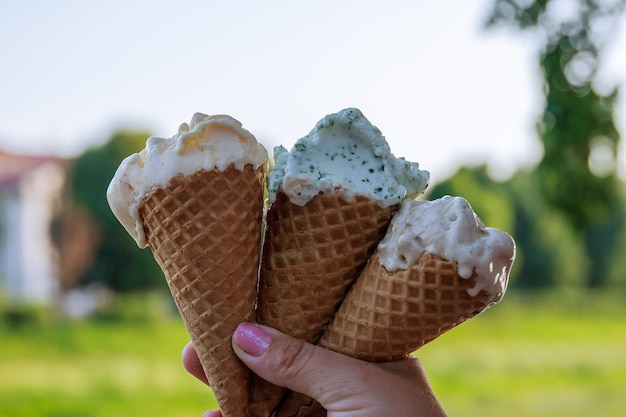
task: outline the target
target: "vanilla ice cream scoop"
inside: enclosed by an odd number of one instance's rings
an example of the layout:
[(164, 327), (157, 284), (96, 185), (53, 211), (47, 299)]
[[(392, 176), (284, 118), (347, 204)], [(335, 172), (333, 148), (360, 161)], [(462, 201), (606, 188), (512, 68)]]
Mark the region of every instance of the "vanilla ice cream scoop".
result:
[(367, 196), (384, 208), (398, 203), (405, 198), (412, 198), (423, 192), (429, 182), (429, 172), (420, 170), (418, 164), (394, 156), (380, 130), (371, 124), (358, 109), (349, 108), (323, 118), (308, 135), (298, 140), (290, 152), (281, 146), (274, 149), (275, 165), (274, 169), (268, 176), (269, 202), (274, 203), (278, 191), (284, 192), (292, 203), (303, 206), (315, 196), (320, 193), (339, 196), (350, 202), (357, 195)]
[(141, 203), (146, 195), (156, 187), (166, 187), (174, 176), (188, 176), (200, 170), (216, 170), (221, 172), (231, 165), (240, 171), (249, 163), (256, 169), (261, 165), (267, 169), (268, 157), (267, 151), (250, 132), (243, 128), (240, 122), (230, 116), (222, 115), (211, 116), (200, 113), (195, 113), (189, 124), (184, 123), (180, 126), (177, 134), (170, 138), (148, 137), (145, 149), (124, 159), (118, 168), (107, 190), (107, 199), (112, 211), (131, 236), (135, 239), (139, 247), (145, 247), (147, 243), (139, 210)]
[(447, 196), (431, 201), (405, 200), (392, 220), (386, 235), (377, 248), (377, 255), (381, 264), (390, 272), (411, 267), (416, 263), (424, 252), (428, 252), (447, 260), (458, 263), (458, 276), (468, 279), (474, 277), (476, 282), (475, 286), (467, 291), (473, 297), (482, 290), (495, 297), (496, 302), (504, 295), (511, 266), (515, 256), (515, 244), (513, 239), (506, 233), (497, 229), (485, 227), (466, 200), (460, 197)]

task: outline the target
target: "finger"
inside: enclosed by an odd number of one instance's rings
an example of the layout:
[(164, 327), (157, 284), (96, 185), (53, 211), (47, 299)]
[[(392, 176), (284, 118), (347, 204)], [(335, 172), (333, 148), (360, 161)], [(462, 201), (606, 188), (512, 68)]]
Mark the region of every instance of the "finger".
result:
[(193, 344), (190, 341), (184, 348), (182, 352), (182, 362), (184, 367), (189, 373), (208, 385), (208, 381)]
[(365, 373), (364, 368), (372, 365), (313, 345), (291, 337), (269, 327), (248, 323), (242, 323), (233, 334), (233, 348), (242, 361), (254, 372), (262, 378), (270, 382), (308, 395), (317, 400), (323, 405), (331, 397), (335, 398), (342, 395), (342, 391), (353, 385), (353, 379)]

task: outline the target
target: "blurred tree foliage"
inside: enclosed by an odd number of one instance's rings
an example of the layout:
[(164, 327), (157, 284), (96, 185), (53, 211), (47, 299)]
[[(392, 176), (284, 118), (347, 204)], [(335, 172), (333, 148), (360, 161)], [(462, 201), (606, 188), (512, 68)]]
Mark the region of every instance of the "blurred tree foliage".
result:
[(88, 150), (76, 159), (70, 171), (70, 191), (75, 204), (91, 215), (100, 228), (100, 243), (95, 253), (94, 260), (82, 278), (81, 284), (98, 282), (118, 291), (126, 291), (163, 286), (165, 281), (160, 269), (154, 260), (149, 249), (141, 251), (112, 213), (106, 199), (106, 189), (120, 163), (125, 157), (142, 149), (149, 134), (141, 132), (120, 131), (113, 134), (109, 141), (99, 147)]
[[(616, 203), (618, 182), (615, 169), (619, 136), (613, 120), (617, 88), (606, 94), (600, 93), (593, 87), (600, 61), (601, 48), (609, 38), (626, 1), (572, 0), (568, 2), (544, 0), (529, 1), (515, 0), (497, 0), (488, 25), (506, 24), (524, 29), (534, 28), (541, 32), (544, 44), (539, 59), (544, 78), (546, 105), (537, 127), (544, 149), (544, 155), (536, 172), (542, 179), (540, 185), (547, 200), (567, 216), (577, 230), (584, 231), (596, 216), (606, 214), (607, 210)], [(600, 161), (590, 160), (594, 153), (602, 153), (604, 159)]]
[(493, 10), (487, 23), (488, 27), (507, 25), (523, 30), (534, 30), (538, 32), (543, 43), (539, 59), (544, 80), (545, 106), (543, 114), (537, 124), (537, 131), (544, 148), (543, 158), (532, 174), (544, 201), (563, 215), (581, 240), (590, 263), (586, 282), (592, 286), (602, 285), (608, 277), (608, 257), (623, 233), (623, 199), (624, 187), (617, 175), (617, 150), (620, 137), (614, 122), (614, 110), (619, 88), (614, 87), (608, 91), (601, 91), (597, 75), (603, 47), (610, 37), (626, 4), (626, 0), (495, 0)]

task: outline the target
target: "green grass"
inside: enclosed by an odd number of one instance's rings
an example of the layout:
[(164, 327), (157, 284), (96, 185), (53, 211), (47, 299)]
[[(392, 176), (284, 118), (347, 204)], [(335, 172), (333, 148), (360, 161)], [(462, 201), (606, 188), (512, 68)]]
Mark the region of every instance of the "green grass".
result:
[(451, 416), (569, 416), (626, 416), (626, 403), (623, 392), (626, 382), (626, 306), (624, 293), (576, 293), (572, 294), (510, 295), (500, 304), (437, 339), (416, 353), (422, 360), (438, 396)]
[[(53, 318), (0, 328), (0, 416), (25, 417), (44, 416), (48, 417), (151, 416), (200, 416), (204, 410), (217, 407), (209, 389), (184, 371), (180, 359), (181, 349), (188, 340), (186, 330), (178, 318), (173, 316), (142, 318), (135, 314), (124, 313), (122, 322), (116, 314), (108, 314), (96, 321), (67, 321)], [(132, 301), (131, 307), (139, 303)]]
[[(624, 416), (626, 412), (623, 390), (626, 385), (626, 306), (624, 293), (507, 295), (502, 303), (444, 335), (416, 352), (425, 366), (436, 393), (450, 416), (525, 416)], [(210, 391), (183, 370), (180, 360), (180, 351), (189, 338), (180, 321), (167, 315), (145, 315), (139, 311), (144, 300), (122, 300), (123, 307), (103, 315), (97, 320), (71, 322), (52, 316), (35, 315), (35, 319), (9, 320), (0, 321), (0, 416), (96, 417), (101, 416), (192, 416), (199, 417), (207, 409), (216, 407)]]

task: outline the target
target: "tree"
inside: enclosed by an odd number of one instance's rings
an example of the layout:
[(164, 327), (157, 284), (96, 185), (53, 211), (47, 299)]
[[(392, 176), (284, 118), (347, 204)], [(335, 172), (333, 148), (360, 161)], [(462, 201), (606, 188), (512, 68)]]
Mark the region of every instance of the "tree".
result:
[(129, 155), (142, 149), (149, 134), (141, 132), (120, 131), (113, 134), (109, 141), (102, 146), (87, 151), (75, 160), (70, 173), (70, 191), (75, 204), (89, 214), (99, 227), (100, 243), (96, 251), (93, 261), (82, 277), (81, 283), (99, 282), (117, 291), (124, 291), (163, 286), (165, 281), (160, 269), (154, 260), (149, 250), (140, 250), (112, 213), (106, 200), (106, 189), (121, 161)]
[[(537, 131), (544, 147), (544, 156), (533, 174), (537, 176), (537, 184), (545, 200), (563, 214), (586, 245), (592, 264), (591, 271), (601, 270), (601, 260), (594, 256), (592, 244), (597, 242), (592, 231), (598, 221), (614, 216), (619, 212), (623, 187), (616, 174), (617, 152), (620, 137), (613, 119), (618, 87), (604, 93), (597, 88), (597, 75), (603, 49), (626, 4), (626, 0), (573, 0), (569, 2), (559, 2), (552, 0), (495, 0), (493, 11), (487, 25), (491, 27), (503, 24), (516, 27), (522, 30), (534, 29), (540, 32), (543, 44), (539, 60), (544, 80), (545, 106), (543, 114), (537, 124)], [(602, 285), (604, 276), (590, 274), (589, 285)], [(608, 244), (618, 238), (615, 229), (612, 233), (602, 233)]]

